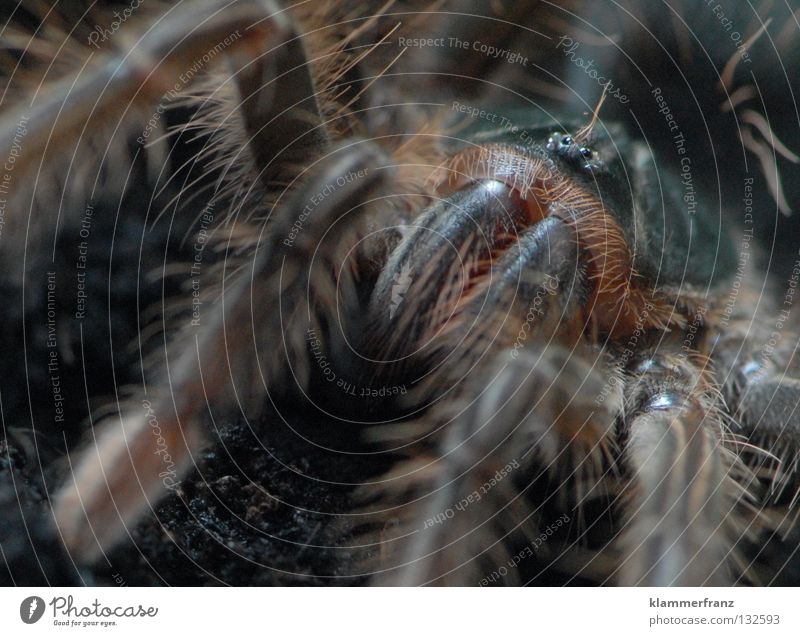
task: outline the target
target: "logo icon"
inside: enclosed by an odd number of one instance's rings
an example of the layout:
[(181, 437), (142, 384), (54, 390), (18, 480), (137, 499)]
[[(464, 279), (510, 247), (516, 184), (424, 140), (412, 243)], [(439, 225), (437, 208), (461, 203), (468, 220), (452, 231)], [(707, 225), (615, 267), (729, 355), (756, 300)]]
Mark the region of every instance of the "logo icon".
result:
[(23, 600), (20, 606), (20, 616), (23, 622), (27, 624), (33, 624), (40, 620), (44, 613), (45, 609), (45, 601), (40, 597), (34, 595)]

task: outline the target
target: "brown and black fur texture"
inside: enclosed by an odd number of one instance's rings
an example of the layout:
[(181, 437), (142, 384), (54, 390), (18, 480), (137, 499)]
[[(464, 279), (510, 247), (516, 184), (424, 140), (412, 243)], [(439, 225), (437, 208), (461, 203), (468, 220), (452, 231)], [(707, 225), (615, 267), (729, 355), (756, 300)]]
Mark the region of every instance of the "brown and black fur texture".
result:
[(795, 295), (799, 275), (797, 225), (800, 119), (796, 105), (800, 7), (728, 2), (356, 2), (247, 0), (143, 3), (28, 1), (3, 7), (0, 157), (14, 157), (0, 177), (4, 205), (0, 237), (3, 353), (0, 364), (0, 580), (8, 584), (475, 584), (766, 585), (798, 583), (800, 428)]

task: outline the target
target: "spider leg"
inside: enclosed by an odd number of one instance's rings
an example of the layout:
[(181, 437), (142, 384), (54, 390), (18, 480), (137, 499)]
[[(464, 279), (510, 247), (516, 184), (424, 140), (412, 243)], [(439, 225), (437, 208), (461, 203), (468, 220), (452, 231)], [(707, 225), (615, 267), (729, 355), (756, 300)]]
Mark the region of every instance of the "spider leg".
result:
[(31, 121), (23, 152), (16, 163), (19, 168), (45, 154), (44, 149), (75, 138), (90, 120), (120, 115), (137, 103), (148, 104), (171, 90), (187, 70), (187, 60), (200, 59), (210, 51), (223, 52), (231, 63), (245, 101), (243, 109), (250, 133), (255, 137), (257, 154), (275, 148), (275, 142), (265, 143), (264, 124), (272, 121), (281, 124), (278, 142), (289, 146), (292, 139), (299, 139), (298, 146), (318, 140), (319, 133), (305, 134), (319, 119), (302, 50), (288, 15), (274, 0), (207, 0), (179, 6), (168, 12), (127, 48), (119, 53), (105, 54), (101, 63), (89, 63), (88, 70), (59, 81), (38, 93), (32, 102), (5, 113), (0, 131), (0, 148), (11, 148), (15, 142), (15, 123), (23, 119)]
[[(336, 335), (336, 330), (325, 331), (328, 317), (335, 316), (336, 281), (332, 272), (343, 269), (339, 287), (355, 287), (341, 263), (354, 221), (365, 209), (365, 199), (389, 177), (382, 153), (370, 143), (351, 142), (330, 152), (311, 169), (311, 176), (281, 204), (252, 264), (224, 282), (220, 298), (197, 330), (186, 329), (167, 350), (166, 373), (141, 396), (141, 403), (125, 411), (97, 433), (96, 442), (74, 462), (72, 478), (56, 497), (55, 518), (65, 544), (83, 560), (92, 560), (121, 537), (130, 523), (175, 485), (175, 481), (192, 465), (192, 453), (201, 441), (200, 420), (210, 413), (243, 409), (246, 415), (254, 416), (269, 390), (280, 391), (294, 377), (301, 385), (308, 380), (307, 333)], [(310, 204), (312, 194), (327, 192), (317, 208)], [(344, 182), (342, 175), (362, 175)]]
[[(798, 467), (798, 445), (800, 445), (800, 429), (797, 411), (800, 400), (800, 379), (786, 376), (786, 369), (768, 369), (763, 378), (748, 377), (746, 387), (735, 402), (737, 419), (747, 437), (763, 449), (784, 459), (781, 478), (774, 486), (783, 488), (796, 482)], [(780, 498), (782, 492), (772, 492), (775, 497)], [(752, 368), (747, 371), (748, 375), (753, 372)]]
[(800, 495), (800, 415), (797, 410), (800, 403), (800, 379), (795, 376), (787, 377), (786, 369), (776, 369), (772, 364), (773, 369), (765, 369), (765, 376), (761, 378), (754, 377), (746, 380), (746, 388), (733, 403), (736, 409), (734, 417), (749, 442), (759, 448), (760, 452), (754, 453), (749, 461), (758, 475), (768, 482), (767, 500), (775, 505), (786, 504), (791, 511), (796, 508)]
[[(422, 317), (421, 340), (434, 324), (433, 359), (450, 359), (433, 369), (423, 389), (413, 394), (417, 402), (449, 389), (452, 393), (420, 421), (374, 427), (374, 438), (410, 439), (409, 446), (422, 447), (422, 456), (402, 464), (383, 481), (382, 504), (393, 499), (401, 502), (379, 514), (392, 516), (401, 534), (392, 543), (392, 565), (382, 580), (394, 584), (477, 583), (504, 551), (507, 537), (518, 530), (529, 533), (537, 525), (521, 491), (543, 468), (556, 480), (596, 483), (600, 465), (610, 454), (614, 418), (621, 403), (621, 383), (606, 382), (615, 371), (605, 354), (582, 348), (570, 351), (563, 343), (578, 347), (573, 338), (582, 331), (570, 322), (585, 301), (585, 274), (580, 267), (573, 229), (557, 217), (548, 218), (521, 232), (517, 241), (476, 278), (474, 265), (489, 252), (483, 241), (495, 242), (498, 194), (480, 183), (454, 198), (455, 214), (443, 215), (437, 208), (422, 218), (417, 230), (395, 252), (384, 273), (388, 277), (407, 263), (443, 262), (447, 277), (428, 281), (424, 271), (408, 292), (409, 304), (395, 320), (413, 325), (412, 316)], [(386, 313), (387, 292), (379, 282), (372, 309)], [(513, 218), (513, 197), (499, 208)], [(471, 280), (468, 292), (460, 296), (465, 278)], [(448, 319), (442, 328), (438, 315)], [(409, 346), (420, 346), (411, 337)], [(582, 492), (583, 484), (571, 491)]]
[[(734, 422), (735, 432), (744, 436), (748, 443), (741, 452), (742, 457), (753, 470), (763, 485), (762, 500), (765, 505), (782, 506), (790, 513), (795, 510), (800, 499), (800, 414), (797, 409), (800, 402), (800, 360), (797, 356), (798, 335), (790, 331), (768, 328), (769, 323), (756, 317), (735, 315), (727, 328), (716, 334), (714, 361), (727, 407)], [(774, 311), (770, 316), (771, 321), (780, 313)], [(791, 523), (780, 530), (789, 531)]]
[(684, 585), (729, 585), (732, 581), (726, 562), (731, 560), (736, 536), (739, 507), (745, 502), (746, 492), (738, 482), (743, 468), (736, 457), (724, 444), (725, 432), (717, 395), (693, 360), (663, 344), (648, 358), (635, 361), (626, 389), (624, 435), (627, 439), (623, 461), (632, 474), (626, 491), (631, 503), (626, 507), (629, 518), (621, 536), (625, 555), (620, 566), (619, 577), (622, 584), (653, 586)]
[(242, 112), (249, 137), (249, 143), (261, 172), (261, 179), (269, 186), (273, 184), (275, 179), (283, 176), (273, 166), (277, 164), (301, 165), (329, 142), (323, 122), (302, 39), (293, 31), (286, 35), (284, 43), (275, 42), (273, 51), (264, 52), (247, 66), (236, 77), (242, 100)]
[[(527, 349), (514, 359), (506, 352), (493, 361), (488, 384), (473, 382), (457, 404), (439, 410), (434, 418), (441, 425), (428, 455), (400, 465), (388, 478), (389, 488), (412, 494), (413, 499), (389, 511), (400, 520), (400, 536), (392, 540), (393, 562), (380, 579), (381, 583), (404, 585), (439, 584), (476, 584), (507, 557), (510, 539), (525, 536), (531, 546), (541, 524), (549, 523), (538, 508), (532, 509), (524, 491), (542, 471), (573, 486), (584, 480), (595, 483), (611, 445), (615, 413), (620, 403), (612, 397), (602, 402), (598, 399), (612, 370), (608, 360), (601, 353), (594, 362), (589, 351), (572, 352), (556, 344), (540, 350)], [(562, 488), (563, 496), (581, 489)]]
[[(117, 424), (101, 428), (94, 447), (83, 454), (74, 468), (73, 481), (56, 497), (55, 518), (67, 546), (88, 561), (114, 542), (151, 500), (159, 498), (191, 464), (191, 452), (200, 442), (197, 420), (209, 405), (240, 405), (252, 414), (265, 385), (277, 386), (288, 363), (301, 384), (309, 373), (304, 358), (306, 342), (305, 326), (312, 311), (333, 316), (334, 285), (326, 266), (341, 264), (342, 255), (330, 237), (341, 237), (349, 224), (335, 222), (348, 208), (348, 199), (365, 195), (384, 179), (387, 172), (373, 169), (384, 163), (373, 146), (351, 142), (349, 159), (333, 148), (306, 185), (319, 193), (352, 172), (368, 175), (332, 191), (311, 215), (309, 201), (300, 194), (281, 204), (270, 227), (270, 238), (259, 247), (260, 256), (243, 274), (223, 283), (220, 303), (198, 330), (188, 330), (168, 350), (165, 375), (146, 389), (138, 408), (124, 409)], [(52, 90), (31, 105), (27, 115), (36, 125), (28, 137), (25, 156), (32, 157), (52, 140), (51, 128), (66, 139), (89, 117), (114, 113), (131, 103), (146, 102), (170, 90), (187, 63), (231, 40), (225, 49), (242, 96), (243, 122), (264, 180), (285, 177), (269, 165), (308, 164), (327, 145), (304, 52), (287, 13), (271, 0), (249, 0), (233, 3), (217, 0), (177, 8), (164, 16), (126, 52), (111, 56), (93, 73), (70, 80), (71, 90)], [(274, 304), (276, 311), (267, 312), (267, 320), (254, 325), (250, 311)], [(298, 219), (309, 216), (314, 220), (298, 232)], [(348, 269), (342, 268), (344, 293), (348, 293)], [(312, 276), (309, 255), (318, 249)], [(282, 348), (274, 339), (278, 333), (285, 337)], [(317, 244), (330, 229), (324, 247)], [(275, 362), (285, 352), (285, 364)], [(289, 328), (280, 319), (289, 316)]]

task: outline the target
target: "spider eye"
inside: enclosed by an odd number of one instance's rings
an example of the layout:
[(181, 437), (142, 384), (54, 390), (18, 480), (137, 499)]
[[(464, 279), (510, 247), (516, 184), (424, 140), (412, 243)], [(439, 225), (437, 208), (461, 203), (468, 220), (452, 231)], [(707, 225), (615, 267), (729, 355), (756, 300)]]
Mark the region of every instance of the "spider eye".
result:
[(569, 136), (566, 136), (561, 139), (561, 145), (564, 146), (569, 146), (573, 143), (573, 139)]
[(580, 147), (580, 152), (583, 157), (588, 159), (592, 158), (593, 154), (592, 150), (586, 147)]
[(552, 151), (556, 149), (562, 141), (562, 135), (559, 133), (552, 133), (549, 137), (547, 141), (546, 148)]

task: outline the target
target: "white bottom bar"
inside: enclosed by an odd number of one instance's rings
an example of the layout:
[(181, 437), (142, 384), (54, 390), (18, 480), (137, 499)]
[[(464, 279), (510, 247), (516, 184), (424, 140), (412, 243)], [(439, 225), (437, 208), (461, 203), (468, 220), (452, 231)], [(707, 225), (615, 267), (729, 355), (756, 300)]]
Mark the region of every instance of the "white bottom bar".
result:
[[(68, 633), (160, 634), (167, 633), (228, 635), (253, 632), (275, 634), (290, 630), (294, 634), (378, 634), (382, 636), (443, 633), (460, 636), (470, 634), (674, 634), (799, 634), (797, 590), (790, 588), (627, 589), (559, 588), (459, 589), (237, 588), (83, 588), (5, 588), (0, 593), (3, 634)], [(30, 620), (41, 614), (35, 623), (25, 624), (23, 614)], [(31, 597), (38, 597), (31, 609)]]

